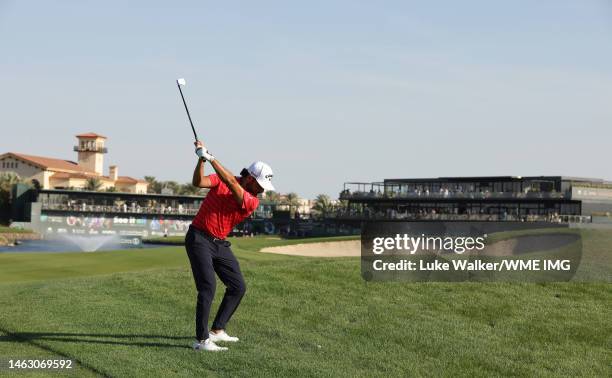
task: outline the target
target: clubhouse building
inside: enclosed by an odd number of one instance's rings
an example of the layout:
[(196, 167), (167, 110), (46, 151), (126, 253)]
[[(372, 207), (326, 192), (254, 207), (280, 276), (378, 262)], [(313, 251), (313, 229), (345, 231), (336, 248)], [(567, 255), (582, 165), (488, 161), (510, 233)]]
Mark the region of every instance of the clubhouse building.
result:
[(21, 153), (9, 152), (0, 155), (0, 172), (14, 172), (21, 178), (33, 183), (41, 189), (58, 189), (83, 190), (87, 188), (92, 179), (96, 179), (99, 186), (98, 190), (114, 190), (118, 192), (135, 193), (146, 193), (148, 185), (147, 181), (126, 176), (119, 176), (118, 165), (110, 165), (108, 175), (103, 175), (104, 156), (108, 151), (105, 145), (106, 137), (95, 133), (75, 135), (78, 141), (73, 150), (77, 153), (77, 162), (56, 158), (36, 156)]

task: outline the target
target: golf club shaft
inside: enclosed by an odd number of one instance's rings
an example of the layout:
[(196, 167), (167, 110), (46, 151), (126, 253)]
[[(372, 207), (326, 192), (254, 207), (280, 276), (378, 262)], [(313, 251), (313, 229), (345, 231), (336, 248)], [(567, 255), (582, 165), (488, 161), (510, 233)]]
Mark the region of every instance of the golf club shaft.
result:
[(181, 88), (180, 84), (177, 83), (178, 88), (181, 95), (182, 100), (187, 113), (190, 124), (196, 141), (198, 141), (199, 140), (192, 121), (186, 102), (183, 94)]

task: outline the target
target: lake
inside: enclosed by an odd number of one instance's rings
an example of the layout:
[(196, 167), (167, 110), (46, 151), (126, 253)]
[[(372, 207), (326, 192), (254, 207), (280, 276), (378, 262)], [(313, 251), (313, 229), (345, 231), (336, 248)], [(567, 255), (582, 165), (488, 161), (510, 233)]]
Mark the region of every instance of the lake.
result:
[(144, 244), (138, 240), (138, 242), (132, 239), (118, 240), (115, 239), (96, 241), (94, 245), (89, 242), (84, 245), (83, 240), (58, 239), (26, 240), (20, 242), (20, 244), (11, 247), (5, 246), (0, 246), (0, 253), (9, 252), (63, 252), (106, 251), (132, 249), (146, 249), (162, 247), (165, 245)]

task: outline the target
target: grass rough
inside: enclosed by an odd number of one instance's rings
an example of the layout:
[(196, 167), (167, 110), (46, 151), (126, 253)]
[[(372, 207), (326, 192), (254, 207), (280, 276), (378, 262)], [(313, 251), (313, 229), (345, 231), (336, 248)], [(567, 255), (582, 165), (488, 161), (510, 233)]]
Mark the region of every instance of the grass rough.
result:
[[(328, 376), (351, 377), (392, 376), (610, 376), (612, 317), (612, 286), (608, 283), (580, 283), (528, 284), (506, 283), (367, 283), (360, 278), (359, 258), (311, 258), (257, 253), (262, 247), (298, 242), (260, 238), (233, 239), (233, 247), (247, 281), (247, 293), (227, 330), (242, 339), (226, 353), (194, 353), (189, 347), (192, 340), (195, 288), (183, 247), (91, 253), (0, 254), (0, 359), (64, 356), (78, 360), (79, 376)], [(609, 258), (612, 238), (602, 231), (589, 231), (584, 234), (585, 249)], [(218, 306), (223, 287), (219, 281), (214, 310)]]

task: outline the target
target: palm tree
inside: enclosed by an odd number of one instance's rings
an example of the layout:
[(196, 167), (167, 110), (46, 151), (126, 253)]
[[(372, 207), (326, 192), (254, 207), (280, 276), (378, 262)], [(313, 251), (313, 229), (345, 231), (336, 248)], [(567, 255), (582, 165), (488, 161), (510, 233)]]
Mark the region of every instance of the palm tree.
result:
[[(293, 193), (288, 193), (285, 197), (284, 203), (283, 204), (288, 206), (291, 215), (294, 215), (296, 210), (297, 211), (300, 205), (300, 199), (297, 193), (291, 192)], [(292, 211), (292, 210), (295, 206), (295, 211)]]
[(18, 183), (21, 183), (22, 181), (19, 175), (14, 172), (4, 172), (0, 173), (0, 190), (4, 190), (9, 191), (11, 190), (12, 186)]
[(344, 211), (348, 210), (348, 206), (349, 206), (348, 200), (339, 200), (333, 205), (332, 206), (332, 210), (335, 211)]
[(281, 198), (280, 194), (274, 191), (266, 191), (264, 195), (264, 199), (272, 203), (277, 204), (281, 202)]
[(32, 187), (37, 191), (42, 189), (42, 185), (41, 185), (39, 180), (35, 179), (32, 179), (31, 182)]
[(10, 216), (10, 210), (11, 192), (14, 185), (18, 184), (23, 182), (17, 174), (13, 172), (4, 172), (0, 174), (0, 223), (5, 222)]
[(319, 215), (324, 216), (330, 211), (333, 209), (333, 205), (329, 196), (324, 194), (319, 194), (316, 198), (312, 209), (319, 214)]
[(102, 183), (99, 178), (95, 177), (90, 177), (92, 178), (88, 178), (86, 182), (85, 189), (91, 191), (98, 191), (102, 187)]
[(162, 186), (160, 182), (158, 182), (154, 176), (145, 176), (144, 179), (149, 183), (147, 191), (149, 193), (157, 193), (157, 194), (161, 193), (161, 190)]
[(171, 190), (173, 194), (179, 194), (181, 188), (179, 183), (175, 181), (165, 181), (161, 183), (163, 189), (169, 189)]
[(4, 172), (0, 174), (0, 205), (4, 205), (8, 204), (10, 199), (12, 188), (15, 184), (21, 183), (22, 181), (19, 175), (14, 172)]
[(187, 183), (179, 186), (179, 194), (184, 195), (197, 195), (201, 192), (200, 191), (201, 188), (194, 186), (190, 183)]

